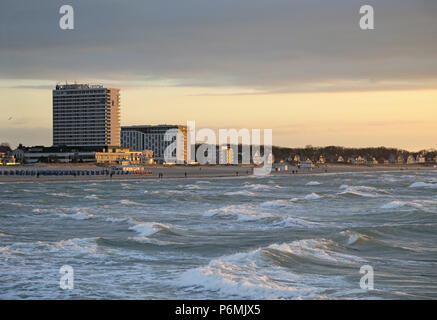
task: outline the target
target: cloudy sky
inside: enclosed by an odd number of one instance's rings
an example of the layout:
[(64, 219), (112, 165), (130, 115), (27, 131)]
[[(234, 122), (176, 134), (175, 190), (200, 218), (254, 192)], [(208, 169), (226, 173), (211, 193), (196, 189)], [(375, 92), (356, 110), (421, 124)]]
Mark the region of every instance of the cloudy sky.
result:
[[(361, 146), (392, 146), (415, 150), (437, 146), (437, 1), (433, 0), (207, 0), (152, 1), (136, 0), (75, 0), (65, 1), (43, 0), (1, 0), (0, 8), (0, 142), (7, 141), (14, 145), (20, 142), (27, 145), (51, 144), (51, 90), (57, 82), (91, 82), (121, 89), (122, 125), (138, 124), (183, 123), (194, 119), (199, 127), (273, 128), (274, 143), (281, 146), (328, 145)], [(375, 30), (362, 31), (359, 27), (359, 8), (366, 3), (375, 8)], [(73, 5), (75, 17), (75, 30), (59, 29), (59, 9), (62, 4)]]

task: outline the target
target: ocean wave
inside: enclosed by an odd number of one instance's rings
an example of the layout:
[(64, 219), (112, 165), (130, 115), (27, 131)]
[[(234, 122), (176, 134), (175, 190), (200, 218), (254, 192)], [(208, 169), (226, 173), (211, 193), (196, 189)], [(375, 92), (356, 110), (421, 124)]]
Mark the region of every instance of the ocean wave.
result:
[(48, 213), (52, 211), (49, 209), (39, 208), (35, 208), (31, 210), (33, 211), (31, 212), (36, 213)]
[(132, 185), (127, 183), (121, 183), (122, 189), (131, 190), (136, 188)]
[(367, 241), (371, 239), (369, 236), (353, 231), (349, 230), (345, 230), (347, 231), (343, 231), (339, 233), (347, 238), (347, 240), (346, 244), (348, 245), (352, 245), (358, 243), (358, 242)]
[(315, 200), (319, 200), (321, 199), (331, 197), (328, 195), (320, 195), (314, 192), (309, 194), (308, 194), (302, 197), (295, 197), (290, 200), (291, 202), (308, 201)]
[[(193, 291), (198, 290), (202, 292), (208, 291), (217, 293), (221, 296), (226, 298), (235, 297), (252, 299), (307, 298), (326, 298), (327, 293), (323, 287), (333, 289), (332, 282), (343, 287), (347, 286), (342, 276), (306, 274), (293, 271), (297, 264), (307, 264), (311, 266), (314, 259), (331, 263), (335, 265), (342, 263), (355, 265), (364, 261), (357, 257), (336, 252), (331, 248), (336, 246), (333, 241), (322, 239), (311, 239), (309, 240), (299, 240), (288, 243), (276, 244), (246, 252), (237, 253), (220, 257), (210, 261), (208, 265), (186, 271), (177, 278), (177, 285)], [(288, 259), (297, 256), (301, 257), (292, 264), (287, 264)]]
[[(284, 215), (267, 212), (261, 209), (264, 203), (258, 207), (255, 205), (248, 204), (238, 205), (231, 205), (216, 209), (212, 209), (205, 212), (203, 216), (210, 217), (220, 217), (230, 219), (234, 219), (240, 222), (263, 222), (259, 226), (260, 229), (296, 227), (297, 228), (308, 228), (321, 227), (320, 223)], [(287, 201), (286, 199), (281, 201)]]
[(71, 198), (72, 196), (68, 194), (64, 193), (48, 193), (48, 195), (56, 197), (67, 197)]
[(188, 190), (153, 190), (148, 192), (149, 194), (160, 195), (167, 196), (169, 194), (187, 194), (188, 192)]
[(437, 201), (427, 200), (420, 200), (408, 201), (394, 200), (396, 201), (392, 201), (385, 204), (380, 207), (382, 209), (395, 209), (404, 208), (408, 209), (409, 208), (412, 210), (421, 210), (426, 212), (435, 213), (436, 213), (437, 205)]
[(364, 263), (367, 261), (357, 256), (338, 252), (342, 247), (336, 242), (328, 239), (321, 238), (319, 239), (313, 239), (297, 240), (290, 243), (274, 244), (269, 246), (268, 249), (273, 249), (298, 256), (322, 261), (331, 263), (352, 264)]
[(255, 193), (252, 192), (247, 190), (241, 190), (239, 191), (233, 191), (225, 192), (224, 195), (229, 196), (255, 196)]
[(130, 200), (126, 199), (122, 199), (121, 201), (120, 199), (120, 203), (123, 205), (130, 206), (142, 206), (143, 204)]
[(205, 212), (204, 215), (209, 217), (214, 216), (231, 217), (235, 217), (239, 221), (254, 221), (272, 217), (272, 214), (266, 212), (262, 212), (255, 210), (255, 206), (246, 204), (244, 205), (231, 205), (227, 206), (217, 209), (212, 209)]
[(147, 237), (157, 233), (161, 231), (167, 231), (168, 233), (177, 234), (175, 227), (173, 225), (160, 223), (156, 222), (143, 222), (137, 221), (133, 219), (129, 219), (128, 221), (132, 226), (128, 228), (138, 233), (139, 235), (143, 237)]
[(415, 182), (408, 187), (411, 188), (430, 188), (434, 189), (437, 188), (437, 183), (433, 183), (419, 182)]
[(85, 196), (86, 199), (97, 200), (101, 199), (100, 197), (94, 194), (89, 195)]
[(57, 213), (56, 215), (63, 218), (68, 218), (76, 220), (87, 220), (93, 218), (97, 218), (98, 216), (85, 212), (78, 212), (76, 213)]
[(211, 181), (207, 180), (200, 180), (195, 182), (198, 184), (200, 183), (201, 184), (211, 184)]
[(312, 186), (321, 185), (321, 183), (317, 181), (311, 181), (305, 184), (308, 186)]
[(262, 184), (247, 184), (243, 187), (253, 190), (272, 190), (274, 187), (268, 185)]
[(304, 197), (304, 199), (309, 200), (316, 200), (321, 198), (321, 196), (316, 193), (312, 193), (307, 195)]
[(372, 198), (390, 194), (390, 192), (389, 192), (384, 189), (379, 189), (374, 187), (366, 186), (356, 186), (342, 185), (341, 184), (340, 189), (345, 190), (337, 194), (340, 195), (349, 195), (363, 197), (367, 197)]
[(127, 218), (119, 218), (111, 217), (107, 217), (103, 219), (105, 220), (105, 221), (113, 223), (122, 222), (127, 220)]
[(77, 254), (82, 254), (97, 253), (97, 248), (98, 246), (96, 242), (97, 238), (75, 238), (71, 239), (63, 240), (53, 243), (47, 243), (43, 244), (42, 242), (38, 243), (41, 245), (42, 244), (48, 247), (51, 251), (56, 252), (63, 251), (67, 253), (69, 252)]
[(21, 254), (33, 256), (37, 251), (43, 251), (43, 254), (56, 254), (57, 257), (69, 257), (77, 255), (82, 255), (97, 254), (98, 245), (97, 244), (97, 238), (73, 238), (71, 239), (67, 239), (54, 242), (41, 241), (31, 242), (17, 242), (10, 245), (8, 247), (9, 250), (14, 252), (17, 254)]
[(294, 205), (294, 202), (290, 200), (280, 200), (282, 199), (278, 200), (267, 201), (260, 204), (261, 207), (267, 207), (265, 208), (274, 207), (272, 208), (279, 207), (284, 207), (292, 205)]
[(198, 185), (196, 184), (186, 184), (188, 185), (184, 185), (180, 186), (182, 187), (189, 190), (198, 190), (202, 188)]

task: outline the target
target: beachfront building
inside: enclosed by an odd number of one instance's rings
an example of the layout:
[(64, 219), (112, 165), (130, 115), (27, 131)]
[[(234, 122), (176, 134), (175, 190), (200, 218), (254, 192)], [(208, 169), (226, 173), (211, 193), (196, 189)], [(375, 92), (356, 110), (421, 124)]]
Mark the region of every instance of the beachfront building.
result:
[(36, 146), (34, 147), (30, 147), (19, 149), (13, 150), (13, 155), (17, 161), (25, 164), (40, 163), (86, 163), (95, 162), (95, 152), (91, 151), (80, 151), (76, 149), (72, 148), (64, 147), (50, 147)]
[(57, 85), (53, 92), (53, 145), (58, 146), (81, 147), (101, 149), (101, 148), (115, 145), (120, 146), (120, 102), (119, 89), (106, 88), (101, 85), (79, 84), (66, 84), (64, 85)]
[(341, 156), (340, 155), (337, 159), (337, 162), (340, 163), (344, 163), (345, 161), (343, 157)]
[(310, 169), (314, 166), (312, 161), (311, 160), (307, 158), (306, 160), (300, 162), (299, 167), (303, 169)]
[(285, 172), (290, 171), (291, 165), (287, 162), (281, 162), (279, 163), (273, 163), (272, 166), (272, 171), (275, 172)]
[(18, 164), (16, 161), (16, 160), (9, 145), (0, 145), (0, 165), (13, 165)]
[(326, 161), (324, 156), (322, 155), (320, 155), (318, 160), (317, 163), (320, 164), (325, 164)]
[(375, 157), (369, 157), (367, 160), (367, 164), (370, 165), (374, 165), (378, 164), (378, 162)]
[(405, 162), (404, 157), (401, 155), (400, 155), (396, 157), (395, 163), (398, 164), (404, 164)]
[(239, 160), (234, 157), (234, 151), (232, 147), (228, 145), (222, 145), (217, 149), (219, 154), (218, 155), (217, 159), (219, 159), (219, 164), (237, 164), (238, 161)]
[(143, 164), (154, 164), (153, 155), (153, 150), (134, 151), (130, 151), (130, 148), (111, 147), (105, 152), (96, 152), (95, 156), (97, 163), (102, 164), (112, 164), (129, 165), (136, 164), (134, 165)]
[(410, 164), (415, 164), (416, 162), (416, 160), (414, 156), (413, 155), (409, 155), (407, 158), (407, 162), (405, 163)]
[(424, 163), (426, 162), (425, 158), (422, 154), (418, 154), (416, 157), (415, 161), (417, 162), (415, 163)]
[[(179, 125), (143, 125), (141, 126), (123, 126), (121, 129), (121, 146), (129, 148), (134, 151), (152, 150), (154, 155), (154, 159), (160, 162), (166, 162), (165, 158), (171, 158), (173, 163), (190, 163), (191, 161), (188, 131), (187, 126)], [(165, 157), (166, 150), (172, 152)], [(166, 140), (166, 132), (168, 136)]]

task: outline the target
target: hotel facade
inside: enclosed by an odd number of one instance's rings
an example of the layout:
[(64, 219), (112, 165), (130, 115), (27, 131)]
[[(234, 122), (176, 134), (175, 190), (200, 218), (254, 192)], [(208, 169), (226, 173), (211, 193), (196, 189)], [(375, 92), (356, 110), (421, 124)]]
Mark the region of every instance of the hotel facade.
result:
[(66, 84), (64, 85), (57, 85), (53, 92), (53, 145), (58, 146), (79, 147), (94, 148), (98, 149), (104, 147), (120, 145), (120, 100), (119, 89), (107, 88), (100, 85), (78, 84)]
[[(152, 150), (154, 155), (154, 159), (160, 162), (166, 162), (166, 159), (173, 158), (172, 162), (183, 163), (190, 163), (191, 156), (190, 152), (188, 131), (187, 126), (177, 125), (144, 125), (140, 126), (123, 126), (121, 129), (121, 147), (127, 147), (134, 151)], [(169, 157), (165, 157), (165, 150), (174, 143), (175, 148), (171, 148), (173, 152)], [(165, 136), (171, 129), (175, 133), (167, 142)]]

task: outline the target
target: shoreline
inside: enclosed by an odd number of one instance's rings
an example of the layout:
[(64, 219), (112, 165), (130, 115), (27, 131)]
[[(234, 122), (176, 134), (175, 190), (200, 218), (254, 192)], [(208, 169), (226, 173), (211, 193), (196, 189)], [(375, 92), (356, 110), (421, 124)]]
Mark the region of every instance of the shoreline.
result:
[[(49, 182), (102, 182), (119, 181), (142, 180), (194, 179), (211, 178), (236, 178), (253, 177), (253, 167), (243, 166), (219, 166), (215, 167), (211, 166), (185, 167), (165, 167), (153, 166), (155, 167), (144, 167), (150, 174), (113, 175), (112, 178), (110, 175), (76, 176), (41, 176), (38, 178), (35, 176), (8, 176), (0, 175), (0, 183)], [(390, 172), (415, 171), (437, 171), (437, 167), (412, 165), (396, 166), (383, 165), (367, 166), (335, 165), (328, 164), (315, 167), (311, 169), (300, 169), (291, 166), (289, 171), (272, 172), (267, 176), (284, 176), (325, 174), (325, 175), (381, 172), (382, 173)], [(94, 166), (73, 166), (23, 166), (12, 168), (7, 168), (6, 170), (47, 170), (54, 169), (77, 170), (85, 169), (92, 170), (105, 170), (105, 168)], [(0, 170), (5, 170), (1, 167)]]

